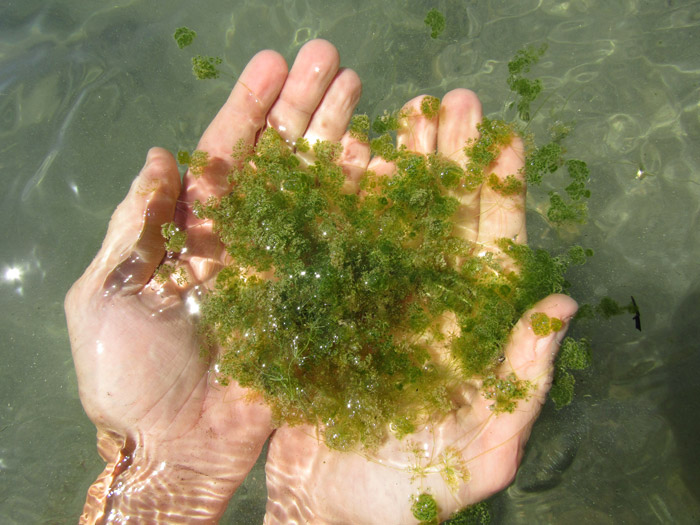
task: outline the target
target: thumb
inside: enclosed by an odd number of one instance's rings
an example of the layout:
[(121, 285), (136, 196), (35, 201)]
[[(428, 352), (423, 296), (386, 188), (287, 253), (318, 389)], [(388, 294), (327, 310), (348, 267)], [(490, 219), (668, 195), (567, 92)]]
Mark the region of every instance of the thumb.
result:
[(505, 354), (505, 360), (500, 371), (501, 376), (513, 373), (518, 379), (531, 382), (534, 388), (532, 392), (533, 397), (544, 399), (544, 395), (548, 392), (552, 378), (552, 366), (571, 319), (575, 314), (578, 307), (576, 302), (568, 296), (559, 294), (551, 295), (540, 301), (524, 314), (513, 329)]
[[(570, 321), (577, 309), (576, 301), (565, 295), (551, 295), (536, 304), (524, 314), (513, 329), (505, 353), (505, 359), (497, 373), (500, 383), (492, 388), (494, 396), (479, 394), (469, 408), (470, 423), (477, 422), (478, 434), (472, 443), (477, 454), (469, 459), (470, 470), (489, 473), (488, 480), (468, 497), (475, 501), (482, 499), (508, 485), (514, 477), (533, 424), (539, 412), (552, 381), (553, 362)], [(519, 381), (528, 381), (530, 386), (525, 395), (525, 399), (517, 399), (517, 403), (503, 414), (494, 408), (499, 392), (508, 392), (514, 375), (517, 389), (523, 384)], [(546, 335), (537, 335), (542, 332), (537, 325), (533, 328), (532, 314), (542, 313), (562, 321), (562, 326)]]
[[(512, 414), (500, 414), (508, 418), (497, 418), (502, 431), (507, 434), (515, 430), (519, 432), (534, 421), (551, 386), (554, 361), (571, 319), (577, 311), (577, 303), (567, 295), (556, 294), (549, 296), (535, 304), (531, 309), (525, 312), (513, 329), (505, 350), (505, 358), (497, 373), (498, 378), (509, 381), (512, 377), (521, 384), (530, 383), (524, 399), (518, 399)], [(494, 406), (493, 396), (480, 395), (472, 405), (472, 409), (486, 420), (493, 412)], [(553, 319), (553, 330), (542, 330), (537, 318), (544, 313), (551, 323)], [(492, 388), (496, 396), (498, 388), (505, 388), (502, 384)], [(533, 314), (537, 314), (535, 318), (533, 327)]]
[(116, 209), (110, 221), (107, 233), (100, 250), (85, 274), (92, 275), (107, 293), (136, 293), (149, 281), (165, 253), (164, 240), (161, 234), (162, 224), (172, 221), (181, 184), (180, 177), (175, 159), (167, 150), (160, 148), (152, 148), (148, 153), (146, 163), (132, 184), (126, 197)]

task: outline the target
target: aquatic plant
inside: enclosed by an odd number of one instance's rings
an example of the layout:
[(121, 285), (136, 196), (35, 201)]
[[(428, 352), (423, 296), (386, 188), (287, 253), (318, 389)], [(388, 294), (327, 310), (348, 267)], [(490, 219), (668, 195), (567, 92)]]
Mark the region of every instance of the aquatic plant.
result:
[(430, 119), (434, 118), (438, 115), (440, 107), (440, 100), (436, 97), (429, 96), (425, 96), (422, 100), (420, 106), (422, 114), (426, 117)]
[[(536, 147), (534, 136), (527, 131), (531, 118), (530, 107), (542, 90), (542, 82), (538, 78), (530, 79), (525, 76), (539, 60), (548, 47), (544, 44), (538, 48), (530, 46), (518, 51), (512, 60), (508, 62), (509, 75), (507, 81), (510, 88), (518, 99), (509, 105), (517, 108), (518, 116), (526, 125), (516, 126), (528, 146), (524, 170), (525, 180), (529, 186), (538, 186), (545, 177), (558, 171), (560, 167), (565, 165), (571, 181), (564, 189), (564, 193), (554, 190), (548, 192), (549, 207), (546, 211), (545, 216), (551, 224), (557, 227), (574, 223), (585, 223), (587, 219), (587, 200), (591, 195), (588, 185), (590, 174), (587, 164), (581, 160), (564, 158), (565, 149), (561, 143), (570, 132), (570, 127), (559, 122), (555, 122), (551, 129), (552, 140)], [(501, 186), (496, 180), (492, 187), (498, 191), (518, 192), (515, 180), (510, 180), (511, 186)]]
[(420, 520), (421, 524), (437, 524), (438, 508), (436, 500), (429, 493), (422, 493), (415, 499), (411, 508), (413, 515), (416, 519)]
[(349, 132), (352, 137), (362, 142), (366, 143), (369, 141), (370, 121), (369, 116), (362, 114), (352, 116), (349, 128)]
[(214, 79), (219, 77), (220, 72), (217, 66), (222, 63), (222, 59), (219, 57), (204, 56), (198, 55), (192, 58), (192, 70), (195, 77), (201, 80), (208, 79)]
[(446, 26), (446, 21), (445, 16), (441, 12), (434, 8), (429, 10), (423, 22), (430, 28), (431, 32), (431, 38), (436, 39), (444, 30)]
[(532, 66), (537, 63), (546, 50), (548, 45), (544, 44), (538, 48), (531, 46), (525, 48), (518, 51), (508, 64), (509, 75), (507, 81), (511, 91), (515, 92), (519, 97), (517, 104), (518, 113), (521, 119), (525, 121), (530, 120), (530, 105), (538, 96), (542, 89), (542, 83), (540, 79), (529, 79), (523, 75), (529, 72)]
[[(197, 79), (201, 80), (218, 78), (220, 74), (218, 67), (223, 61), (221, 57), (196, 55), (192, 57), (192, 72)], [(192, 44), (197, 35), (195, 31), (183, 26), (176, 29), (173, 36), (179, 48), (182, 49)]]
[(445, 525), (487, 525), (491, 523), (491, 518), (490, 507), (487, 501), (483, 501), (478, 503), (468, 506), (451, 516)]
[[(508, 334), (523, 312), (547, 294), (565, 290), (564, 274), (570, 260), (503, 240), (500, 247), (518, 271), (510, 270), (495, 255), (477, 256), (475, 245), (452, 234), (452, 217), (460, 205), (455, 195), (468, 191), (484, 177), (484, 169), (513, 138), (512, 127), (496, 121), (484, 121), (482, 136), (467, 146), (474, 156), (464, 169), (438, 155), (425, 156), (395, 147), (388, 132), (371, 141), (374, 149), (395, 162), (397, 172), (387, 178), (367, 172), (361, 183), (362, 195), (343, 193), (344, 173), (336, 163), (341, 151), (341, 145), (322, 141), (313, 144), (314, 163), (306, 167), (274, 129), (265, 129), (253, 151), (239, 146), (238, 167), (229, 174), (234, 190), (224, 197), (195, 205), (195, 214), (212, 222), (234, 264), (222, 270), (202, 307), (202, 326), (209, 344), (224, 348), (218, 363), (222, 383), (232, 378), (264, 395), (277, 423), (311, 423), (322, 429), (327, 446), (342, 450), (380, 445), (389, 427), (399, 437), (411, 432), (418, 424), (454, 408), (449, 393), (466, 379), (476, 376), (484, 378), (484, 396), (494, 400), (495, 411), (513, 411), (516, 401), (527, 397), (530, 385), (513, 377), (497, 378), (496, 373)], [(381, 130), (391, 129), (398, 117), (389, 113), (379, 120)], [(366, 133), (368, 118), (357, 118), (357, 133)], [(550, 329), (556, 329), (555, 320), (548, 319)], [(455, 319), (453, 327), (445, 320), (451, 316)]]
[(175, 30), (173, 36), (179, 48), (182, 49), (187, 46), (191, 45), (194, 40), (196, 36), (196, 32), (186, 27), (180, 27)]
[(558, 357), (556, 361), (553, 383), (550, 393), (550, 397), (558, 408), (568, 405), (573, 400), (575, 379), (570, 370), (582, 370), (589, 367), (592, 362), (591, 349), (589, 341), (585, 339), (576, 340), (572, 338), (568, 337), (563, 340)]
[[(567, 292), (566, 271), (572, 265), (583, 264), (593, 253), (577, 245), (558, 256), (504, 239), (497, 242), (501, 255), (476, 255), (481, 250), (471, 242), (453, 236), (453, 216), (459, 207), (458, 197), (485, 184), (506, 197), (524, 192), (524, 181), (535, 187), (564, 165), (571, 180), (562, 193), (552, 190), (547, 216), (553, 225), (585, 220), (589, 172), (584, 162), (565, 158), (562, 143), (570, 128), (555, 125), (550, 142), (539, 147), (525, 125), (485, 117), (476, 127), (480, 135), (463, 146), (467, 162), (462, 166), (438, 154), (422, 155), (395, 146), (393, 134), (408, 115), (405, 110), (382, 113), (372, 121), (367, 115), (354, 115), (348, 128), (352, 138), (369, 144), (372, 153), (394, 163), (397, 171), (389, 178), (365, 172), (359, 195), (344, 192), (344, 173), (336, 163), (342, 151), (341, 144), (298, 138), (290, 147), (273, 128), (263, 131), (255, 145), (238, 144), (234, 154), (237, 167), (230, 174), (233, 191), (221, 198), (195, 203), (195, 215), (209, 219), (234, 263), (222, 269), (201, 308), (201, 327), (207, 349), (221, 348), (216, 362), (221, 384), (234, 380), (260, 393), (272, 409), (275, 423), (311, 423), (320, 429), (328, 446), (340, 450), (378, 446), (389, 432), (402, 439), (422, 424), (454, 409), (450, 393), (469, 378), (482, 378), (482, 392), (496, 412), (513, 412), (519, 400), (527, 399), (532, 386), (513, 375), (503, 378), (497, 374), (508, 335), (521, 315), (547, 294)], [(520, 100), (514, 103), (523, 122), (530, 118), (529, 107), (541, 89), (541, 83), (523, 77), (544, 53), (545, 47), (522, 50), (509, 64), (509, 84)], [(569, 339), (556, 367), (552, 396), (559, 407), (571, 400), (574, 381), (571, 371), (582, 369), (587, 342)], [(517, 134), (527, 146), (523, 172), (498, 178), (489, 168)], [(178, 159), (196, 177), (202, 174), (209, 160), (205, 151), (178, 152)], [(543, 337), (562, 328), (563, 322), (538, 311), (529, 318), (536, 334)], [(440, 99), (425, 96), (418, 109), (428, 119), (439, 115)], [(185, 243), (171, 223), (162, 230), (170, 253)], [(203, 78), (215, 74), (220, 59), (197, 57)], [(167, 261), (157, 270), (160, 280), (178, 270)], [(303, 161), (296, 154), (312, 152)]]
[(201, 150), (194, 150), (191, 154), (186, 151), (178, 151), (177, 156), (177, 161), (179, 164), (188, 166), (190, 173), (197, 178), (201, 176), (209, 161), (209, 156), (208, 152)]
[(181, 252), (185, 245), (187, 234), (185, 231), (180, 230), (174, 222), (162, 224), (161, 233), (165, 240), (165, 249), (171, 252)]

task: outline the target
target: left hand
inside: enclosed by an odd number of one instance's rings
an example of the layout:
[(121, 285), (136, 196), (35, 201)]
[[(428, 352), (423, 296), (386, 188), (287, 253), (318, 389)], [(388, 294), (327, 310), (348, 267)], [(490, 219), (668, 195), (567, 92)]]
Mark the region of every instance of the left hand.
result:
[[(518, 379), (529, 381), (533, 386), (528, 399), (519, 401), (513, 413), (494, 413), (489, 406), (493, 403), (482, 396), (478, 379), (467, 382), (455, 400), (457, 408), (441, 420), (399, 440), (392, 435), (377, 451), (338, 452), (328, 448), (315, 428), (310, 426), (282, 427), (273, 433), (266, 463), (268, 495), (266, 524), (304, 523), (405, 525), (418, 522), (410, 508), (420, 494), (429, 493), (437, 503), (439, 520), (444, 520), (457, 510), (484, 499), (508, 485), (514, 477), (532, 426), (544, 402), (552, 380), (553, 362), (560, 342), (576, 309), (576, 303), (565, 295), (552, 295), (541, 301), (522, 317), (513, 329), (505, 350), (505, 359), (498, 372), (502, 378), (514, 373)], [(479, 136), (476, 126), (481, 120), (481, 106), (475, 95), (468, 90), (454, 90), (444, 97), (438, 118), (428, 119), (418, 109), (422, 96), (409, 102), (402, 113), (407, 114), (397, 135), (397, 144), (426, 155), (436, 151), (464, 165), (465, 161), (463, 147), (467, 140)], [(526, 242), (524, 193), (505, 198), (484, 184), (481, 188), (461, 196), (461, 206), (455, 217), (455, 232), (485, 250), (493, 252), (498, 256), (497, 240), (504, 237), (522, 243)], [(518, 174), (523, 164), (523, 148), (519, 139), (514, 139), (511, 145), (504, 148), (491, 169), (502, 179), (508, 174)], [(534, 334), (529, 318), (534, 311), (564, 320), (562, 330), (544, 337)], [(392, 167), (380, 159), (373, 159), (369, 166), (373, 171), (390, 175)]]

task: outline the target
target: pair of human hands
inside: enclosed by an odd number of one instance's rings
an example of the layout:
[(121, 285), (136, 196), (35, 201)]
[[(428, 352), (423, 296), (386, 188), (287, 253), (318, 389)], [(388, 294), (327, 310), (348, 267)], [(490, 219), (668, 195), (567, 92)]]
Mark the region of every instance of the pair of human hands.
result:
[[(504, 488), (514, 477), (525, 443), (551, 383), (552, 362), (566, 328), (545, 337), (535, 336), (526, 313), (511, 332), (500, 374), (514, 373), (535, 385), (529, 398), (520, 402), (513, 414), (494, 414), (476, 382), (467, 384), (458, 395), (458, 408), (442, 420), (401, 440), (391, 437), (378, 451), (346, 453), (329, 450), (311, 426), (272, 428), (270, 410), (256, 396), (233, 381), (226, 387), (218, 383), (209, 363), (200, 357), (196, 305), (225, 261), (225, 253), (209, 223), (194, 216), (191, 204), (228, 193), (227, 175), (235, 161), (231, 153), (238, 141), (253, 144), (263, 127), (272, 126), (290, 143), (298, 139), (340, 141), (344, 148), (339, 160), (350, 182), (355, 184), (367, 169), (390, 175), (394, 167), (380, 158), (371, 159), (369, 146), (345, 132), (361, 92), (361, 81), (351, 69), (340, 69), (338, 52), (330, 43), (315, 39), (301, 49), (289, 73), (284, 58), (272, 51), (261, 51), (249, 63), (223, 106), (196, 146), (209, 154), (209, 164), (199, 178), (188, 172), (181, 183), (176, 161), (167, 150), (153, 148), (127, 196), (114, 213), (100, 252), (68, 293), (65, 306), (81, 401), (98, 430), (98, 449), (108, 466), (90, 488), (81, 522), (161, 521), (169, 523), (215, 523), (256, 460), (266, 439), (272, 434), (266, 465), (268, 493), (266, 523), (415, 523), (410, 506), (419, 494), (430, 493), (436, 501), (441, 519)], [(421, 96), (408, 102), (396, 141), (410, 150), (426, 154), (436, 152), (463, 164), (465, 141), (477, 137), (482, 107), (473, 92), (455, 89), (444, 97), (438, 117), (427, 118), (419, 111)], [(505, 237), (526, 243), (524, 194), (505, 197), (486, 187), (463, 196), (454, 231), (490, 251), (497, 251), (496, 240)], [(188, 274), (188, 284), (156, 283), (152, 276), (166, 254), (160, 225), (173, 221), (188, 234), (186, 248), (176, 259)], [(490, 168), (501, 177), (518, 172), (523, 164), (522, 147), (516, 139)], [(541, 301), (534, 309), (567, 321), (576, 311), (574, 300), (557, 294)]]

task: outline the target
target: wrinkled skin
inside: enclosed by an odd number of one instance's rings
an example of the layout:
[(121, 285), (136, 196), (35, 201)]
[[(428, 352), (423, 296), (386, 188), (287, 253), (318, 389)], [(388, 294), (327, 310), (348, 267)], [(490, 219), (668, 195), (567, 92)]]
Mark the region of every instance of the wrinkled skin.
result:
[[(127, 515), (138, 522), (214, 523), (255, 461), (272, 429), (268, 407), (235, 382), (225, 388), (210, 374), (211, 364), (201, 357), (195, 315), (190, 310), (223, 263), (224, 253), (208, 224), (192, 215), (192, 202), (227, 192), (226, 174), (232, 166), (231, 150), (241, 138), (251, 145), (265, 125), (274, 127), (291, 142), (304, 135), (310, 142), (320, 139), (343, 142), (342, 159), (350, 192), (366, 168), (390, 175), (393, 166), (370, 156), (368, 147), (344, 133), (362, 88), (355, 72), (339, 68), (338, 52), (328, 42), (316, 40), (302, 47), (290, 72), (280, 54), (264, 50), (251, 60), (225, 103), (196, 147), (209, 153), (210, 163), (201, 178), (187, 174), (181, 183), (173, 155), (160, 148), (150, 149), (146, 164), (114, 214), (100, 252), (67, 294), (65, 306), (81, 401), (98, 430), (98, 449), (108, 465), (89, 491), (81, 522), (122, 522)], [(268, 462), (268, 523), (412, 523), (411, 496), (428, 490), (437, 498), (442, 518), (461, 506), (479, 500), (504, 487), (513, 478), (525, 442), (551, 381), (551, 364), (564, 330), (545, 338), (535, 337), (528, 322), (523, 319), (513, 331), (503, 368), (537, 384), (529, 401), (520, 403), (514, 414), (494, 415), (473, 384), (458, 395), (461, 408), (441, 422), (410, 437), (415, 443), (427, 443), (429, 457), (438, 457), (448, 447), (463, 458), (472, 479), (449, 489), (438, 473), (417, 477), (405, 468), (413, 463), (405, 443), (392, 440), (371, 456), (331, 452), (317, 439), (314, 428), (279, 428), (272, 437)], [(431, 120), (416, 115), (405, 120), (397, 140), (413, 150), (426, 153), (436, 151), (463, 162), (461, 145), (475, 134), (481, 110), (475, 95), (465, 89), (447, 93), (439, 116)], [(493, 251), (495, 239), (506, 236), (525, 243), (524, 196), (504, 200), (486, 188), (463, 197), (456, 232)], [(174, 259), (185, 268), (190, 281), (182, 287), (173, 280), (161, 285), (151, 279), (165, 254), (160, 225), (173, 220), (189, 234), (186, 249)], [(565, 296), (551, 296), (536, 309), (568, 321), (575, 311), (575, 303)], [(494, 170), (504, 175), (515, 172), (522, 163), (521, 146), (517, 143), (503, 152)], [(408, 103), (414, 110), (421, 98)]]

